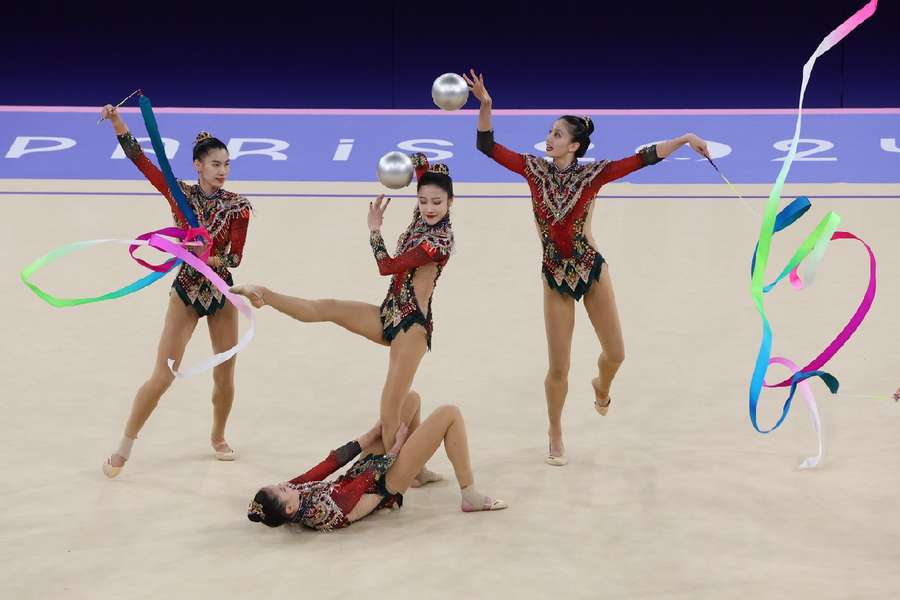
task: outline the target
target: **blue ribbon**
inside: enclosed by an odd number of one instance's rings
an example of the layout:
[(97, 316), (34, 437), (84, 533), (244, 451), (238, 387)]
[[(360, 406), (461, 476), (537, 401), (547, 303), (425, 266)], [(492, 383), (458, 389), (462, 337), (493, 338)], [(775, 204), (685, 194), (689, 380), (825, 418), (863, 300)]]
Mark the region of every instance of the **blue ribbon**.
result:
[(140, 100), (140, 109), (154, 150), (161, 170), (167, 182), (170, 192), (177, 203), (185, 220), (196, 229), (199, 225), (196, 215), (185, 197), (174, 175), (167, 157), (150, 101), (147, 96), (141, 95)]

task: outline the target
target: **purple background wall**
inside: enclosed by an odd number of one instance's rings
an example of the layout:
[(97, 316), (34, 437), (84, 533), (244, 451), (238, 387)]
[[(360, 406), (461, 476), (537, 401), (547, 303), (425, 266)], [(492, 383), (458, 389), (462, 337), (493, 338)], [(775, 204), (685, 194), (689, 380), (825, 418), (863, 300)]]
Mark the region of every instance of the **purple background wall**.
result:
[[(260, 107), (431, 108), (430, 83), (440, 73), (474, 66), (487, 72), (496, 108), (758, 108), (795, 106), (802, 65), (823, 36), (862, 5), (865, 0), (759, 0), (752, 2), (571, 1), (357, 2), (230, 3), (216, 2), (43, 2), (7, 4), (0, 25), (0, 104), (97, 105), (117, 101), (140, 86), (161, 106)], [(884, 1), (873, 18), (818, 63), (807, 103), (810, 107), (900, 107), (900, 48), (897, 43), (900, 14), (898, 3)]]

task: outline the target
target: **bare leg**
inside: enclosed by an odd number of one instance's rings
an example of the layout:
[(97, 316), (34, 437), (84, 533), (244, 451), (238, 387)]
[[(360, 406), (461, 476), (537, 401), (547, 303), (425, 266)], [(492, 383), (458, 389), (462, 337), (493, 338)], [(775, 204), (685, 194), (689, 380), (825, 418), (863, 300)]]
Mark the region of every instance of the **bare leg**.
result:
[(307, 299), (280, 294), (261, 286), (249, 285), (231, 287), (231, 292), (246, 296), (256, 308), (267, 305), (293, 318), (305, 323), (331, 322), (380, 345), (388, 345), (384, 339), (379, 306), (361, 302), (330, 299)]
[[(443, 442), (448, 457), (451, 463), (464, 498), (463, 506), (464, 510), (496, 510), (507, 507), (501, 500), (493, 500), (474, 491), (474, 480), (470, 460), (465, 425), (460, 410), (455, 406), (445, 405), (435, 410), (407, 440), (401, 449), (396, 461), (387, 473), (385, 483), (388, 490), (397, 493), (403, 493), (408, 489), (418, 473)], [(478, 499), (476, 503), (466, 502), (467, 493), (473, 493)]]
[[(406, 424), (410, 436), (414, 433), (420, 425), (421, 398), (419, 394), (412, 389), (406, 396), (402, 404), (401, 411), (401, 421)], [(426, 484), (445, 480), (443, 475), (429, 470), (426, 465), (421, 468), (419, 472), (415, 477), (410, 487), (417, 488)], [(373, 445), (362, 450), (362, 455), (373, 454), (385, 454), (385, 449), (380, 437)]]
[[(190, 339), (198, 321), (198, 316), (193, 309), (185, 305), (173, 291), (170, 295), (164, 326), (159, 343), (153, 371), (150, 377), (139, 389), (134, 399), (129, 417), (125, 429), (125, 437), (134, 440), (157, 405), (159, 400), (175, 379), (167, 363), (170, 358), (174, 360), (176, 368), (180, 364), (187, 344)], [(108, 465), (117, 469), (123, 466), (127, 457), (119, 454), (112, 454), (108, 461)]]
[[(420, 424), (420, 406), (421, 398), (419, 394), (412, 389), (407, 395), (402, 404), (401, 413), (401, 421), (407, 425), (410, 434), (418, 428)], [(373, 454), (380, 455), (386, 452), (380, 436), (373, 444), (362, 448), (362, 455)]]
[(382, 426), (382, 438), (385, 448), (391, 448), (395, 440), (395, 434), (401, 422), (401, 408), (404, 400), (411, 389), (414, 377), (422, 358), (427, 350), (426, 333), (423, 327), (414, 324), (408, 331), (399, 333), (391, 343), (388, 372), (381, 396), (380, 415)]
[(606, 415), (610, 401), (610, 390), (612, 382), (625, 357), (624, 342), (608, 266), (605, 265), (600, 277), (584, 297), (584, 304), (601, 345), (602, 351), (598, 359), (599, 376), (592, 380), (595, 396), (595, 406), (601, 415)]
[[(212, 394), (213, 414), (213, 421), (210, 438), (213, 447), (219, 460), (234, 460), (234, 453), (225, 440), (225, 429), (232, 407), (235, 393), (234, 376), (236, 356), (213, 368), (213, 390)], [(212, 316), (207, 317), (207, 321), (213, 352), (218, 353), (224, 352), (235, 345), (238, 339), (238, 311), (231, 303), (227, 303)]]
[(545, 391), (549, 421), (550, 450), (547, 462), (558, 467), (566, 463), (562, 432), (561, 417), (568, 390), (568, 374), (570, 366), (572, 337), (574, 328), (574, 299), (551, 289), (544, 281), (544, 313), (548, 352), (548, 369), (545, 381)]
[[(410, 391), (403, 403), (402, 414), (402, 418), (408, 428), (409, 436), (420, 426), (420, 410), (421, 397), (416, 391)], [(422, 486), (444, 480), (444, 476), (439, 473), (432, 471), (425, 465), (416, 476), (411, 485), (412, 488), (418, 488)], [(412, 406), (416, 407), (414, 411), (410, 413)]]

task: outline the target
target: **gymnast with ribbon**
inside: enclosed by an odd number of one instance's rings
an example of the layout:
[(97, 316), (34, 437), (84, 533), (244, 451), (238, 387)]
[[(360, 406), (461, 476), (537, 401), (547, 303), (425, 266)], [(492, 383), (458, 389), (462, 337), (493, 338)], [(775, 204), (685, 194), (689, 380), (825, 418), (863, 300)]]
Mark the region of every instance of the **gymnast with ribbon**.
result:
[(610, 390), (614, 378), (624, 359), (624, 344), (610, 274), (591, 234), (591, 221), (595, 197), (602, 186), (646, 166), (656, 164), (686, 143), (704, 158), (709, 156), (706, 141), (691, 133), (644, 148), (630, 157), (613, 161), (603, 160), (582, 164), (577, 161), (587, 153), (594, 126), (589, 116), (564, 115), (554, 122), (546, 138), (546, 154), (550, 159), (514, 152), (495, 142), (492, 124), (492, 100), (485, 86), (483, 75), (471, 71), (463, 76), (480, 105), (477, 129), (477, 149), (503, 166), (524, 177), (529, 185), (536, 224), (543, 249), (543, 298), (549, 365), (544, 385), (549, 417), (549, 450), (546, 462), (557, 467), (568, 463), (563, 442), (561, 417), (568, 390), (568, 377), (574, 322), (574, 304), (583, 298), (585, 307), (600, 342), (602, 352), (598, 360), (599, 376), (592, 380), (596, 411), (605, 417), (611, 403)]
[(103, 465), (103, 472), (110, 478), (117, 476), (129, 458), (133, 443), (162, 396), (173, 382), (186, 347), (200, 318), (206, 317), (212, 346), (219, 358), (206, 366), (213, 365), (213, 421), (210, 439), (217, 460), (233, 461), (236, 453), (225, 440), (225, 429), (234, 398), (235, 353), (238, 347), (238, 310), (233, 298), (227, 298), (227, 286), (234, 285), (229, 269), (240, 266), (252, 207), (248, 199), (223, 189), (230, 170), (228, 147), (207, 133), (198, 134), (193, 150), (193, 163), (199, 177), (196, 185), (173, 179), (147, 98), (141, 97), (141, 105), (162, 171), (148, 159), (114, 106), (106, 105), (101, 112), (101, 120), (110, 119), (124, 153), (168, 201), (177, 226), (189, 233), (183, 241), (190, 243), (192, 238), (203, 239), (202, 245), (187, 246), (199, 261), (186, 256), (173, 284), (152, 375), (138, 390), (119, 446)]
[[(381, 396), (380, 410), (385, 448), (394, 445), (394, 435), (400, 423), (400, 407), (409, 393), (422, 358), (431, 347), (433, 328), (431, 305), (437, 282), (453, 251), (454, 241), (449, 212), (453, 202), (453, 187), (448, 168), (442, 164), (430, 165), (423, 153), (411, 156), (417, 179), (417, 201), (411, 223), (398, 240), (396, 256), (390, 257), (380, 231), (384, 213), (391, 200), (381, 195), (369, 205), (368, 222), (371, 244), (380, 275), (391, 277), (387, 295), (380, 306), (368, 303), (333, 299), (309, 299), (285, 295), (259, 285), (241, 285), (230, 289), (233, 293), (245, 295), (257, 309), (267, 305), (304, 323), (330, 322), (380, 345), (390, 347), (389, 368)], [(439, 480), (443, 477), (423, 467), (416, 477), (415, 486)], [(411, 433), (415, 431), (416, 422), (411, 427)]]

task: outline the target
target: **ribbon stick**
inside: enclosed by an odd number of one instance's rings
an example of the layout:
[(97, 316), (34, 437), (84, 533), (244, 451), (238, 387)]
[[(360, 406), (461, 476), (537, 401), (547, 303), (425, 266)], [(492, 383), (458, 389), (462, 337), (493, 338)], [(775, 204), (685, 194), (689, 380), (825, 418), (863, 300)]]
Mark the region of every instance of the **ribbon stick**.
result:
[[(126, 102), (137, 94), (142, 93), (141, 89), (137, 89), (128, 96), (118, 103), (115, 107), (116, 109), (122, 106)], [(98, 125), (104, 120), (102, 116), (97, 122)]]
[[(787, 416), (794, 395), (799, 385), (811, 411), (819, 440), (819, 454), (803, 461), (800, 468), (812, 468), (820, 462), (823, 451), (823, 441), (817, 407), (806, 380), (815, 377), (820, 377), (832, 393), (837, 393), (839, 381), (830, 374), (820, 370), (850, 338), (864, 319), (875, 297), (876, 283), (876, 261), (870, 247), (852, 233), (836, 231), (841, 217), (829, 212), (795, 252), (788, 264), (771, 284), (763, 285), (774, 234), (788, 227), (809, 209), (809, 201), (804, 197), (798, 198), (778, 213), (783, 187), (796, 154), (801, 131), (804, 96), (816, 60), (874, 14), (877, 8), (877, 0), (870, 0), (865, 6), (825, 37), (804, 66), (794, 135), (788, 153), (769, 195), (751, 265), (751, 296), (762, 320), (762, 339), (751, 379), (749, 393), (749, 407), (751, 424), (759, 432), (768, 433), (778, 428)], [(823, 352), (799, 370), (791, 360), (781, 357), (771, 358), (773, 334), (764, 306), (764, 295), (787, 276), (794, 287), (800, 289), (811, 284), (830, 241), (838, 239), (855, 239), (864, 245), (870, 257), (869, 282), (861, 303), (850, 320)], [(789, 387), (790, 391), (778, 421), (770, 429), (761, 429), (757, 420), (757, 404), (763, 387)], [(775, 363), (787, 366), (792, 372), (790, 377), (776, 384), (765, 383), (765, 377), (768, 367)], [(802, 278), (796, 271), (802, 263), (804, 268)], [(716, 167), (726, 183), (731, 184)]]

